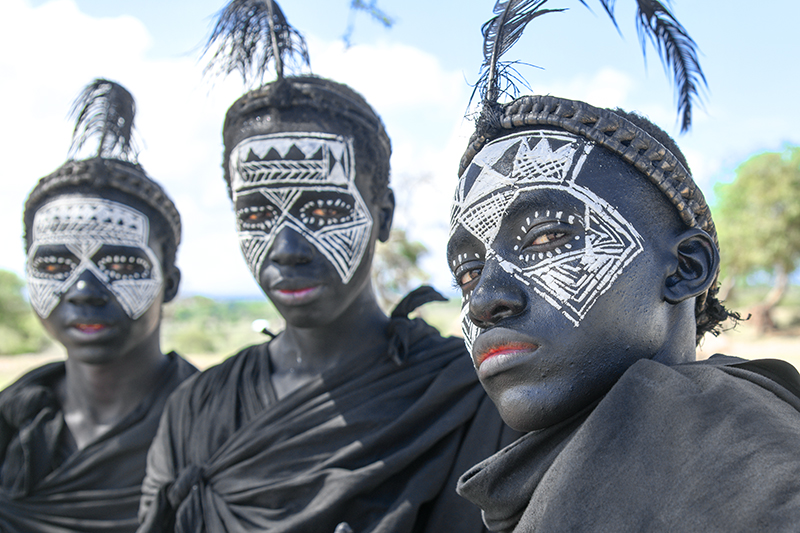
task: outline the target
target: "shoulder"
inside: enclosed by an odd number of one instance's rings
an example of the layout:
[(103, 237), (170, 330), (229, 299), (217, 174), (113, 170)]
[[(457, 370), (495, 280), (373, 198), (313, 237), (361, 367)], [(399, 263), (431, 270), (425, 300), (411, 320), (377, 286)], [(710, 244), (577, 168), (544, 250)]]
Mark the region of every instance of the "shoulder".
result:
[(184, 368), (184, 372), (188, 372), (186, 378), (177, 388), (170, 398), (169, 407), (172, 411), (182, 404), (197, 409), (215, 399), (224, 398), (223, 391), (236, 388), (236, 383), (248, 369), (257, 364), (260, 354), (265, 352), (267, 343), (247, 347), (218, 364), (198, 373), (187, 361), (186, 363), (193, 371)]

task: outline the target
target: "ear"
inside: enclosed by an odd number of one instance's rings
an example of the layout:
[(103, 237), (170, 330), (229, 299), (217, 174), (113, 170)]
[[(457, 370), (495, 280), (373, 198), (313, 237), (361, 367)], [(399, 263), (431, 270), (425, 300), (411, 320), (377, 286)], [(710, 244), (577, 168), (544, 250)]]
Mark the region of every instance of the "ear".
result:
[(163, 303), (169, 302), (175, 298), (178, 292), (181, 278), (181, 273), (178, 267), (173, 266), (164, 281), (164, 296)]
[(716, 247), (708, 234), (698, 228), (692, 228), (677, 236), (672, 252), (671, 272), (669, 273), (664, 286), (664, 299), (671, 304), (676, 304), (704, 293), (711, 287), (719, 268), (719, 254)]
[(389, 238), (392, 225), (394, 209), (395, 209), (395, 198), (392, 189), (388, 188), (385, 194), (378, 204), (379, 211), (378, 218), (378, 224), (379, 228), (378, 239), (382, 242), (386, 242)]

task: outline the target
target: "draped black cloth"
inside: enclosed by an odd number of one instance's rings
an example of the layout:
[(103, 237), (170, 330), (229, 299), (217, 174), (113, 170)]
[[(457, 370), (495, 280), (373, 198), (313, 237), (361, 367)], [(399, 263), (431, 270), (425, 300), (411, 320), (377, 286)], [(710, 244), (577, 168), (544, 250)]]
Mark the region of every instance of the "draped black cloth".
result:
[(478, 509), (455, 494), (455, 484), (461, 472), (519, 436), (505, 426), (480, 386), (461, 339), (443, 337), (420, 319), (392, 318), (389, 354), (365, 358), (361, 364), (331, 369), (310, 384), (277, 401), (271, 382), (268, 343), (251, 347), (184, 384), (171, 398), (150, 452), (143, 494), (140, 532), (332, 532), (344, 522), (355, 532), (485, 532)]
[(485, 522), (493, 532), (623, 531), (708, 532), (799, 531), (800, 523), (800, 377), (792, 366), (777, 360), (749, 361), (718, 355), (706, 361), (669, 367), (645, 359), (633, 365), (599, 403), (554, 427), (530, 433), (462, 475), (457, 491), (483, 509)]
[(158, 427), (160, 417), (169, 394), (184, 380), (197, 371), (193, 366), (172, 352), (168, 365), (151, 395), (115, 426), (81, 450), (77, 449), (64, 419), (62, 410), (53, 389), (65, 376), (65, 362), (44, 365), (28, 373), (0, 393), (0, 530), (4, 533), (51, 533), (134, 532), (138, 525), (137, 514), (145, 468), (147, 451)]

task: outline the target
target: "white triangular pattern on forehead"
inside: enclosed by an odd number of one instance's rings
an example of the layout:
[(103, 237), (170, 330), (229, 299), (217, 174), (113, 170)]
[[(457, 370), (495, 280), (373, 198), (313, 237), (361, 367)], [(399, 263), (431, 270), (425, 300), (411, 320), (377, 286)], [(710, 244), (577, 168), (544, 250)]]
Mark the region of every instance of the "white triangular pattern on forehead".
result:
[(500, 228), (507, 206), (511, 204), (518, 194), (516, 189), (507, 189), (495, 193), (470, 207), (462, 212), (459, 219), (460, 223), (487, 247), (491, 246)]
[(506, 176), (496, 171), (490, 167), (484, 167), (475, 181), (465, 198), (462, 207), (465, 208), (477, 202), (484, 197), (490, 195), (499, 189), (509, 187), (514, 185), (515, 181), (511, 176)]
[(527, 144), (535, 139), (530, 137), (520, 144), (513, 166), (512, 175), (521, 186), (527, 182), (545, 183), (549, 182), (556, 183), (561, 183), (569, 178), (568, 172), (578, 147), (573, 144), (566, 144), (553, 151), (548, 138), (541, 138), (532, 149)]

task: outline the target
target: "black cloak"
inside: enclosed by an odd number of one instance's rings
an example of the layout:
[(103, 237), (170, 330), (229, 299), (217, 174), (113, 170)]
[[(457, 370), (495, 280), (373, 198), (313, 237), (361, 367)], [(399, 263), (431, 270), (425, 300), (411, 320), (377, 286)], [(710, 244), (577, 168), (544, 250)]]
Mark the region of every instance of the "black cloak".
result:
[(461, 338), (444, 338), (420, 319), (392, 318), (390, 352), (379, 358), (365, 358), (364, 363), (330, 370), (308, 385), (277, 401), (271, 384), (268, 344), (253, 346), (185, 383), (169, 401), (149, 455), (140, 516), (144, 520), (140, 532), (320, 532), (349, 531), (344, 522), (353, 532), (485, 532), (478, 509), (455, 494), (455, 482), (462, 471), (519, 436), (507, 427), (482, 389)]
[(29, 372), (0, 393), (0, 530), (4, 533), (51, 533), (134, 532), (138, 525), (137, 514), (146, 462), (146, 455), (168, 396), (184, 380), (197, 371), (193, 366), (172, 352), (168, 366), (151, 396), (147, 398), (114, 427), (81, 450), (75, 449), (53, 388), (65, 375), (65, 362), (51, 363)]
[(708, 532), (798, 531), (800, 524), (800, 377), (791, 365), (777, 360), (750, 361), (718, 355), (707, 361), (668, 366), (644, 359), (634, 364), (598, 404), (555, 426), (527, 434), (508, 447), (465, 473), (459, 481), (458, 492), (482, 508), (485, 522), (493, 532), (625, 531)]

